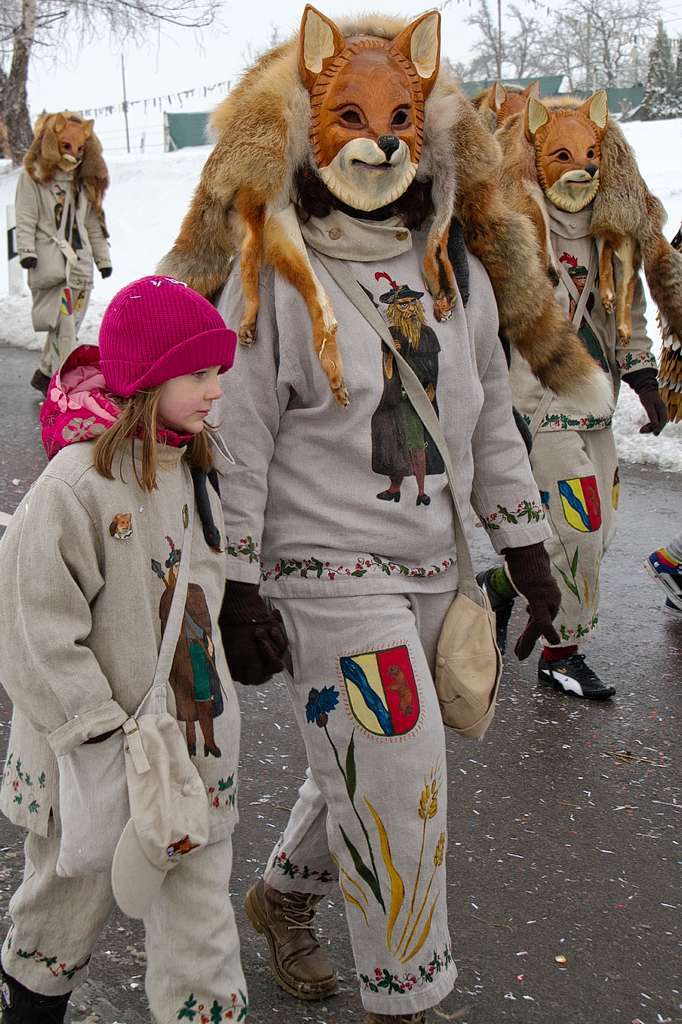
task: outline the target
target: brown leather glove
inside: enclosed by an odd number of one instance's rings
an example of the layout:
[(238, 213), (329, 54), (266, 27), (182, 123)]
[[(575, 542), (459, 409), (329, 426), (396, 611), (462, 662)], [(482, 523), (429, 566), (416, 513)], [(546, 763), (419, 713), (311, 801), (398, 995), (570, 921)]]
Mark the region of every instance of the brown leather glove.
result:
[(648, 417), (648, 422), (640, 428), (640, 434), (652, 433), (658, 437), (668, 420), (667, 410), (658, 390), (658, 384), (656, 370), (652, 367), (645, 367), (627, 374), (623, 378), (636, 393)]
[(284, 668), (284, 658), (288, 645), (287, 637), (281, 615), (278, 610), (270, 610), (258, 593), (258, 585), (227, 580), (219, 619), (219, 625), (228, 664), (233, 679), (245, 685), (261, 685)]
[(543, 544), (538, 543), (521, 547), (504, 549), (507, 572), (515, 588), (527, 601), (528, 621), (523, 632), (517, 641), (514, 650), (518, 659), (523, 660), (531, 654), (537, 640), (543, 636), (551, 644), (560, 644), (560, 637), (551, 623), (558, 613), (561, 602), (560, 591), (552, 576), (549, 558)]

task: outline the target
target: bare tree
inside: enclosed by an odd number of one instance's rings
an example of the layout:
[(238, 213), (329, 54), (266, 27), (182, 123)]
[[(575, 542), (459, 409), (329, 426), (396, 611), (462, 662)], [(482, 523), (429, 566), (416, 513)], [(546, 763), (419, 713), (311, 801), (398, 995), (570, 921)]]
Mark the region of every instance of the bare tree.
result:
[(141, 39), (151, 26), (160, 22), (188, 28), (203, 28), (214, 22), (221, 0), (3, 0), (0, 4), (0, 119), (6, 125), (9, 148), (13, 161), (20, 162), (32, 139), (27, 90), (28, 73), (31, 61), (36, 55), (62, 43), (65, 38), (77, 39), (81, 42), (107, 32), (118, 39)]
[(468, 73), (473, 79), (480, 78), (488, 79), (496, 77), (498, 68), (504, 60), (504, 39), (500, 40), (497, 25), (494, 21), (489, 7), (488, 0), (478, 0), (478, 10), (466, 19), (468, 24), (478, 29), (480, 34), (480, 38), (474, 47), (474, 56), (468, 67)]
[(648, 50), (656, 30), (658, 4), (647, 0), (573, 0), (544, 25), (533, 15), (526, 14), (512, 3), (506, 13), (501, 40), (498, 34), (497, 18), (493, 16), (488, 0), (478, 0), (478, 8), (467, 21), (479, 30), (479, 38), (474, 48), (474, 55), (466, 70), (468, 78), (495, 78), (501, 65), (505, 74), (512, 78), (532, 77), (547, 74), (560, 74), (566, 77), (570, 90), (593, 89), (604, 86), (629, 86), (645, 79)]
[(255, 63), (264, 54), (277, 46), (283, 41), (280, 32), (279, 26), (271, 22), (267, 41), (255, 44), (252, 41), (248, 42), (241, 52), (241, 57), (244, 67), (249, 67)]
[(543, 58), (543, 70), (565, 74), (571, 89), (593, 89), (606, 86), (627, 86), (635, 84), (645, 76), (646, 54), (656, 28), (657, 5), (649, 0), (574, 0), (569, 8), (556, 15), (543, 35), (540, 48)]
[(519, 78), (537, 74), (542, 63), (540, 42), (542, 35), (540, 22), (534, 17), (524, 13), (514, 3), (510, 7), (501, 34), (496, 20), (491, 12), (488, 0), (479, 0), (478, 10), (467, 19), (468, 23), (479, 29), (480, 37), (474, 48), (474, 56), (467, 68), (467, 75), (474, 79), (481, 78), (489, 79), (498, 77), (498, 68), (508, 77)]
[(515, 5), (511, 5), (510, 10), (512, 17), (516, 24), (516, 30), (506, 38), (505, 47), (505, 60), (511, 69), (511, 77), (518, 78), (530, 77), (539, 74), (542, 63), (542, 49), (541, 44), (542, 28), (538, 19), (523, 12)]

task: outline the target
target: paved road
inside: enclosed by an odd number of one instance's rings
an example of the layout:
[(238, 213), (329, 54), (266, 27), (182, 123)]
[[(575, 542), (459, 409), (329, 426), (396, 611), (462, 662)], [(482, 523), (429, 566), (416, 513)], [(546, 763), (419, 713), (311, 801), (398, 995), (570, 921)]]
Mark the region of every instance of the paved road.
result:
[[(450, 838), (448, 858), (451, 930), (461, 979), (451, 1009), (460, 1009), (459, 1024), (681, 1024), (680, 980), (680, 708), (682, 704), (682, 623), (663, 616), (659, 594), (641, 568), (642, 558), (680, 526), (682, 476), (624, 466), (621, 530), (604, 566), (602, 628), (591, 654), (594, 667), (618, 686), (618, 699), (599, 707), (546, 692), (535, 683), (533, 663), (507, 665), (496, 723), (483, 742), (467, 744), (452, 737), (448, 744)], [(293, 723), (281, 680), (261, 690), (240, 690), (244, 726), (240, 800), (242, 821), (237, 836), (233, 885), (255, 1024), (344, 1024), (362, 1020), (340, 900), (336, 899), (320, 913), (324, 935), (341, 973), (340, 995), (324, 1004), (300, 1005), (280, 992), (270, 980), (262, 942), (251, 936), (240, 903), (283, 825), (305, 767), (301, 740)], [(92, 982), (81, 991), (71, 1019), (82, 1024), (142, 1024), (147, 1021), (143, 992), (143, 937), (139, 926), (117, 915), (105, 931), (92, 966)], [(0, 510), (10, 513), (43, 464), (37, 429), (38, 403), (27, 385), (35, 355), (0, 348), (0, 399), (4, 434), (0, 457)], [(0, 909), (3, 913), (20, 874), (22, 834), (0, 818)], [(9, 705), (0, 689), (0, 743), (4, 752), (9, 725)], [(478, 532), (473, 545), (482, 566), (490, 555), (487, 542)], [(554, 959), (561, 954), (568, 959), (563, 968)]]

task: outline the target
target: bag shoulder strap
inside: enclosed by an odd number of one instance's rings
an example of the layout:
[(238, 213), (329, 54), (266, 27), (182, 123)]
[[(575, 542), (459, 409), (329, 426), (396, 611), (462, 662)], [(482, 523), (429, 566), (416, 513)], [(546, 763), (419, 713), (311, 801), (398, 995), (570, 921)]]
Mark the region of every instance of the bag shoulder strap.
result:
[(184, 529), (182, 542), (179, 573), (173, 589), (173, 595), (159, 651), (154, 678), (151, 685), (136, 710), (134, 717), (138, 716), (145, 705), (145, 712), (154, 713), (164, 713), (167, 709), (167, 685), (184, 615), (190, 574), (194, 519), (194, 494), (188, 469), (182, 464), (182, 472), (190, 499), (185, 504), (188, 513), (183, 522)]
[(546, 387), (528, 425), (528, 429), (532, 439), (534, 440), (551, 405), (556, 395), (551, 389)]
[(472, 560), (462, 521), (454, 484), (455, 476), (450, 452), (438, 418), (428, 397), (417, 376), (398, 350), (386, 323), (368, 296), (355, 279), (345, 262), (329, 258), (316, 250), (317, 256), (335, 282), (381, 338), (394, 355), (403, 387), (413, 407), (436, 445), (445, 466), (453, 504), (455, 542), (458, 570), (458, 589), (476, 602), (480, 604), (480, 589), (475, 579)]

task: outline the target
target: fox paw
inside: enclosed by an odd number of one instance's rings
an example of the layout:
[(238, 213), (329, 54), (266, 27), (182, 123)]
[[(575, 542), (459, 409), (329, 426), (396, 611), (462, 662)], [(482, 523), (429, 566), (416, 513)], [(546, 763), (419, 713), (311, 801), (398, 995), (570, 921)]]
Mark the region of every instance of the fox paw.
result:
[(343, 407), (347, 407), (350, 401), (348, 392), (344, 382), (342, 382), (340, 386), (336, 388), (332, 387), (332, 392), (335, 399), (338, 404)]
[(435, 318), (439, 322), (443, 322), (447, 321), (451, 318), (453, 309), (457, 297), (449, 298), (446, 296), (441, 296), (434, 300), (433, 309)]
[(615, 294), (609, 290), (600, 293), (602, 304), (606, 313), (610, 314), (614, 311), (615, 305)]
[(547, 276), (554, 288), (560, 284), (560, 277), (559, 273), (553, 264), (549, 264), (547, 267)]
[(632, 339), (632, 333), (631, 328), (627, 325), (617, 325), (617, 335), (619, 343), (623, 345), (628, 345)]
[(256, 322), (245, 322), (240, 325), (238, 331), (238, 337), (240, 344), (249, 347), (256, 341)]

